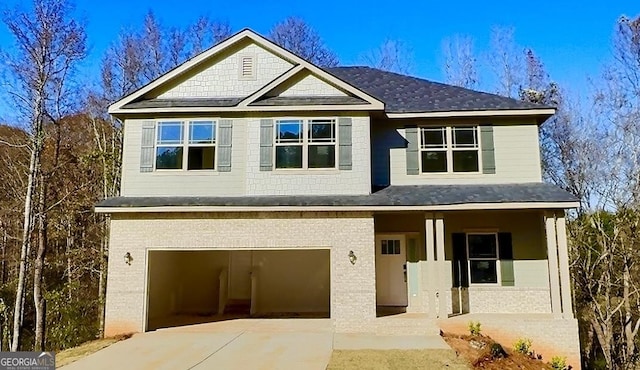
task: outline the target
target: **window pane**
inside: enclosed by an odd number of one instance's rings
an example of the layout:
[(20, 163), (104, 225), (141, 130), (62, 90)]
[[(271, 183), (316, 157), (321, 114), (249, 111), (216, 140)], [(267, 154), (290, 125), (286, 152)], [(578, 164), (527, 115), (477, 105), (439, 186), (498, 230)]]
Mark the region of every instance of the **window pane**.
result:
[(496, 234), (468, 234), (469, 258), (497, 258), (497, 251)]
[(210, 170), (214, 169), (215, 157), (215, 147), (188, 147), (188, 170)]
[(181, 169), (182, 167), (183, 147), (158, 147), (156, 155), (156, 169)]
[(302, 146), (276, 146), (276, 168), (302, 168)]
[(182, 122), (158, 122), (158, 135), (157, 139), (159, 144), (178, 144), (182, 143), (183, 137)]
[(471, 283), (497, 283), (497, 261), (493, 260), (470, 260), (471, 279)]
[(308, 168), (335, 168), (335, 145), (310, 145), (308, 148), (309, 153), (308, 154)]
[(330, 121), (312, 121), (310, 125), (309, 134), (309, 138), (311, 142), (334, 142), (334, 124)]
[(427, 129), (422, 129), (422, 143), (423, 147), (442, 148), (446, 148), (446, 132), (445, 128), (436, 128), (434, 129), (431, 128)]
[(212, 122), (192, 122), (190, 125), (190, 138), (189, 142), (196, 144), (215, 143), (215, 124)]
[(398, 254), (397, 255), (401, 254), (400, 249), (400, 241), (398, 240), (394, 240), (394, 254)]
[(472, 150), (468, 151), (466, 150), (464, 151), (453, 151), (453, 172), (476, 172), (479, 170), (478, 155), (478, 150)]
[(288, 121), (279, 121), (277, 125), (277, 135), (276, 142), (302, 142), (302, 122), (297, 120), (290, 120)]
[(388, 244), (387, 240), (382, 240), (381, 243), (381, 254), (385, 255), (388, 254)]
[(453, 135), (454, 147), (477, 147), (477, 143), (476, 130), (475, 128), (468, 128), (453, 127)]
[(447, 172), (447, 155), (445, 151), (422, 151), (422, 172)]

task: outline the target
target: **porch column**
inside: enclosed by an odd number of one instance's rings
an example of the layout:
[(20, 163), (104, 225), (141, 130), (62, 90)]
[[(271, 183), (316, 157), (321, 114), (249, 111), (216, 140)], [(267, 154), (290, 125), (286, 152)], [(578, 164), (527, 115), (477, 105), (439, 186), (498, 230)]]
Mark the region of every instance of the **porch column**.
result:
[(435, 245), (434, 218), (433, 214), (427, 213), (425, 216), (425, 236), (427, 275), (428, 282), (426, 292), (427, 290), (429, 312), (429, 316), (433, 318), (437, 317), (435, 294), (436, 296), (436, 270), (434, 246)]
[(558, 254), (559, 258), (558, 259), (560, 278), (561, 296), (563, 317), (568, 318), (573, 318), (573, 314), (569, 268), (568, 247), (566, 233), (566, 223), (564, 211), (560, 211), (556, 213), (556, 227)]
[(447, 318), (448, 312), (446, 299), (447, 285), (447, 277), (445, 254), (445, 248), (444, 219), (442, 214), (436, 214), (435, 221), (435, 225), (436, 231), (435, 235), (436, 239), (437, 262), (438, 280), (438, 297), (439, 307), (438, 314), (439, 318)]
[(556, 234), (555, 216), (553, 212), (545, 212), (544, 216), (545, 220), (546, 237), (548, 258), (549, 276), (551, 299), (551, 304), (552, 314), (561, 315), (561, 307), (560, 288), (559, 277), (558, 252)]

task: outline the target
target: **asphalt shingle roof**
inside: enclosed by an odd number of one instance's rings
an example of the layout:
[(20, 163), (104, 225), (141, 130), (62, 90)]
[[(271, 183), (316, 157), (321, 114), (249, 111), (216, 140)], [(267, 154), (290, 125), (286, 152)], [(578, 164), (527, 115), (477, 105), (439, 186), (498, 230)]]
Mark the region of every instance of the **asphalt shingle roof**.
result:
[(497, 95), (463, 88), (435, 82), (419, 78), (362, 66), (344, 67), (325, 68), (326, 71), (385, 103), (385, 112), (390, 113), (407, 113), (430, 112), (500, 110), (547, 108), (551, 107), (526, 102)]
[(391, 186), (369, 195), (307, 196), (253, 196), (231, 197), (116, 197), (106, 199), (99, 203), (96, 207), (150, 207), (173, 206), (236, 206), (255, 207), (302, 206), (423, 206), (456, 205), (470, 203), (534, 203), (575, 202), (579, 201), (572, 195), (553, 185), (542, 183), (528, 183), (524, 184), (478, 185), (435, 185)]

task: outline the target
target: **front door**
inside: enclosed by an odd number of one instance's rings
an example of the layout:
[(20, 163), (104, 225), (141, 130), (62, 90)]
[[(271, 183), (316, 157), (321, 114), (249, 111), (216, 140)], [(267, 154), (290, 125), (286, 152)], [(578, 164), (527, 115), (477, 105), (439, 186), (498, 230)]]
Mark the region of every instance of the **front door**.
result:
[(407, 293), (406, 262), (407, 264), (406, 254), (405, 235), (376, 235), (376, 289), (377, 305), (382, 306), (407, 306), (408, 302)]

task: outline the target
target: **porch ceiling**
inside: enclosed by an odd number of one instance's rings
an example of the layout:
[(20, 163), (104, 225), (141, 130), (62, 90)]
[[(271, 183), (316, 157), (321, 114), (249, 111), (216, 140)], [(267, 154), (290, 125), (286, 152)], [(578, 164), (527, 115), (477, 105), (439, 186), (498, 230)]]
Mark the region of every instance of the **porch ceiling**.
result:
[[(96, 205), (96, 212), (124, 212), (145, 209), (152, 211), (160, 207), (170, 208), (175, 207), (224, 207), (228, 210), (258, 211), (266, 209), (273, 210), (347, 210), (376, 210), (380, 209), (391, 210), (413, 209), (418, 210), (536, 208), (572, 208), (578, 206), (578, 200), (571, 194), (553, 185), (542, 183), (527, 183), (521, 184), (477, 185), (431, 185), (391, 186), (368, 195), (304, 196), (253, 196), (231, 197), (116, 197), (106, 199)], [(211, 212), (216, 209), (206, 209)]]

